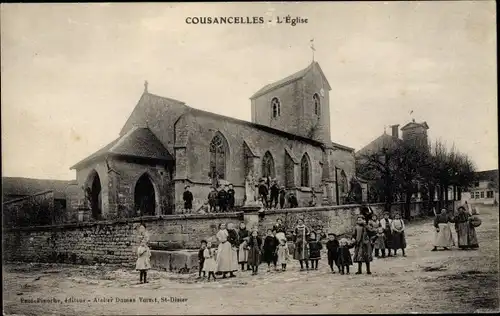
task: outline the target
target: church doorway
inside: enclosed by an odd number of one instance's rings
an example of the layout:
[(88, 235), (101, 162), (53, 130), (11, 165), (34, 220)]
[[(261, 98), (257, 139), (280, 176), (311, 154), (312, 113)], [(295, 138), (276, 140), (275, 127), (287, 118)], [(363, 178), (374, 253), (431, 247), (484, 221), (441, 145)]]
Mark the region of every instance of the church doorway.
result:
[(89, 184), (86, 189), (86, 195), (90, 205), (92, 218), (95, 219), (101, 219), (102, 213), (102, 190), (100, 178), (97, 172), (95, 170), (90, 174)]
[(138, 216), (154, 216), (156, 207), (156, 199), (155, 190), (150, 178), (147, 174), (143, 174), (138, 180), (135, 187), (134, 195), (135, 211)]

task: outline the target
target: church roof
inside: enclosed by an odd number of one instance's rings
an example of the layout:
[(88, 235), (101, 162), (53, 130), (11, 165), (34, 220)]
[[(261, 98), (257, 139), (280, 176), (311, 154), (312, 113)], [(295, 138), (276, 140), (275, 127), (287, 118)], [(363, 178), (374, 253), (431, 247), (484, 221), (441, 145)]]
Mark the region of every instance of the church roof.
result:
[(330, 91), (331, 88), (326, 77), (323, 72), (321, 68), (317, 62), (312, 62), (309, 66), (289, 76), (270, 84), (266, 85), (259, 90), (250, 97), (250, 99), (254, 99), (269, 92), (284, 86), (288, 84), (303, 78), (307, 73), (313, 69), (313, 67), (317, 67), (328, 87)]
[(164, 146), (148, 128), (144, 128), (134, 127), (125, 134), (119, 137), (93, 154), (71, 167), (71, 169), (76, 169), (87, 164), (96, 159), (110, 155), (114, 155), (123, 156), (144, 158), (160, 160), (172, 160), (171, 156)]
[(401, 128), (401, 130), (404, 130), (416, 127), (424, 127), (425, 129), (429, 129), (429, 127), (425, 121), (421, 123), (417, 123), (414, 121), (412, 121)]
[(357, 156), (362, 155), (366, 155), (377, 152), (383, 148), (390, 148), (402, 141), (398, 138), (385, 133), (380, 136), (374, 140), (358, 151), (356, 153)]
[(2, 177), (2, 188), (4, 200), (8, 196), (29, 196), (43, 191), (52, 190), (54, 193), (54, 198), (59, 199), (65, 199), (65, 189), (74, 181), (68, 180), (37, 179), (32, 178), (14, 177)]

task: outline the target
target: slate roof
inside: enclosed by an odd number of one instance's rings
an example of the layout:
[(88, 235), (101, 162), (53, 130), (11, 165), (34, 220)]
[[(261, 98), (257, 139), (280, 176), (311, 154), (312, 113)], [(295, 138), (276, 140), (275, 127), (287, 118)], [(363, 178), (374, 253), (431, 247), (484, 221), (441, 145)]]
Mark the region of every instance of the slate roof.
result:
[(385, 147), (390, 148), (403, 140), (388, 134), (384, 133), (361, 149), (356, 152), (357, 156), (361, 155), (365, 155), (376, 152), (380, 150)]
[(403, 130), (408, 129), (415, 126), (422, 126), (426, 129), (429, 129), (429, 127), (427, 123), (425, 121), (421, 123), (417, 123), (413, 121), (408, 123), (400, 129)]
[(126, 133), (91, 155), (71, 167), (71, 169), (76, 169), (89, 163), (95, 159), (109, 155), (114, 155), (145, 158), (161, 160), (172, 160), (172, 157), (162, 144), (148, 128), (144, 128), (134, 127)]
[(499, 173), (498, 169), (493, 169), (495, 170), (488, 170), (484, 171), (476, 172), (476, 176), (478, 181), (489, 181), (498, 183), (499, 179)]
[(271, 91), (281, 87), (298, 80), (303, 78), (306, 74), (316, 66), (319, 70), (323, 77), (329, 89), (332, 90), (328, 82), (326, 77), (317, 62), (312, 62), (309, 66), (289, 76), (270, 84), (266, 85), (260, 89), (249, 98), (254, 99)]
[[(59, 199), (65, 199), (65, 191), (68, 186), (74, 182), (73, 180), (62, 180), (42, 179), (38, 179), (18, 177), (2, 177), (2, 187), (4, 202), (19, 197), (32, 195), (41, 192), (50, 190), (54, 191), (54, 198)], [(12, 198), (8, 198), (8, 196), (12, 196)]]

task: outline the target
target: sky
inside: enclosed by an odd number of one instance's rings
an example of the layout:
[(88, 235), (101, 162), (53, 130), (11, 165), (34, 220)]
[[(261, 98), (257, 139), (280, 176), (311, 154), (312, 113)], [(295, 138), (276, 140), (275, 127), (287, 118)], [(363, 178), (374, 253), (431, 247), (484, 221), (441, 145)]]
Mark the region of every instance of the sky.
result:
[[(465, 2), (418, 2), (217, 3), (93, 4), (1, 4), (1, 63), (2, 175), (54, 179), (75, 179), (75, 172), (70, 167), (116, 138), (143, 92), (146, 79), (151, 93), (180, 100), (193, 107), (249, 121), (251, 117), (249, 97), (264, 85), (280, 79), (308, 66), (313, 58), (309, 40), (314, 38), (315, 56), (331, 85), (330, 100), (332, 141), (358, 150), (383, 133), (385, 126), (408, 123), (412, 119), (428, 122), (430, 139), (439, 139), (469, 155), (479, 170), (496, 169), (498, 165), (495, 2), (491, 1)], [(186, 17), (233, 16), (265, 17), (265, 24), (227, 25), (190, 25), (185, 23)], [(307, 22), (293, 26), (276, 23), (276, 16), (308, 18)]]

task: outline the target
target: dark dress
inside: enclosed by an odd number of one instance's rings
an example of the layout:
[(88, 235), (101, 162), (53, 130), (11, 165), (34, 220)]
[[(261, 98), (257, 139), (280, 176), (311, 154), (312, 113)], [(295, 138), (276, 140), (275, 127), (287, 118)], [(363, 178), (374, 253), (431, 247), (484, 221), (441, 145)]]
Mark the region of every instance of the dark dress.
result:
[(298, 201), (296, 196), (294, 195), (290, 195), (288, 199), (289, 206), (290, 208), (294, 208), (298, 207)]
[(354, 232), (355, 244), (354, 256), (353, 261), (356, 262), (369, 262), (373, 260), (372, 253), (372, 245), (369, 236), (368, 231), (365, 226), (356, 225)]
[(263, 251), (263, 261), (267, 263), (271, 263), (276, 261), (276, 251), (279, 244), (279, 242), (277, 238), (273, 236), (266, 236), (264, 240)]
[(229, 189), (227, 192), (227, 205), (230, 210), (233, 210), (235, 205), (235, 193), (234, 189)]
[(206, 248), (204, 249), (200, 249), (198, 253), (199, 265), (199, 267), (203, 268), (204, 262), (205, 262), (204, 251)]
[(216, 191), (211, 191), (208, 195), (208, 201), (210, 206), (210, 210), (213, 211), (215, 208), (217, 204), (218, 194)]
[(249, 241), (248, 244), (249, 253), (248, 256), (248, 265), (253, 266), (257, 266), (260, 264), (261, 260), (261, 253), (262, 241), (260, 237), (254, 237), (252, 236)]
[(278, 185), (277, 184), (273, 184), (270, 189), (270, 198), (271, 206), (272, 206), (276, 207), (278, 203), (279, 189)]
[(337, 261), (339, 244), (339, 241), (335, 239), (336, 240), (330, 240), (326, 243), (326, 247), (328, 252), (328, 263), (331, 267)]
[(353, 265), (351, 254), (349, 249), (353, 247), (351, 246), (339, 246), (337, 253), (336, 265), (339, 267), (345, 266), (349, 266)]
[(280, 208), (283, 209), (285, 204), (285, 199), (286, 191), (284, 189), (280, 189), (279, 194), (279, 198)]
[(322, 245), (320, 241), (312, 240), (314, 241), (309, 241), (309, 259), (312, 260), (319, 260), (321, 257), (321, 253)]
[(220, 211), (226, 211), (227, 209), (227, 192), (223, 190), (220, 190), (218, 193), (218, 204), (220, 208)]
[(185, 191), (183, 194), (184, 205), (184, 209), (189, 210), (193, 209), (192, 208), (193, 194), (189, 191)]
[(265, 207), (268, 207), (268, 197), (269, 191), (268, 193), (268, 188), (265, 184), (261, 184), (258, 189), (259, 195), (259, 196), (262, 200), (263, 203)]

